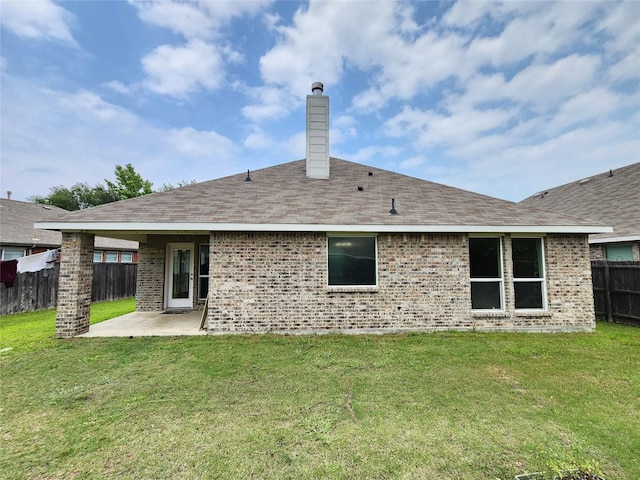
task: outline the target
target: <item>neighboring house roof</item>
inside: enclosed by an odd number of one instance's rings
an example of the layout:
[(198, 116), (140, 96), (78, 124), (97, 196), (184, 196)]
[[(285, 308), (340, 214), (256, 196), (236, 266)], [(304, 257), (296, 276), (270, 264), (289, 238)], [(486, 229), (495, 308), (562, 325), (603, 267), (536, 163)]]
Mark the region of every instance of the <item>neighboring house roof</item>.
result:
[(546, 210), (578, 216), (613, 226), (613, 232), (590, 235), (590, 243), (601, 243), (615, 241), (627, 241), (640, 240), (640, 163), (635, 163), (618, 169), (609, 171), (540, 192), (521, 201), (521, 204)]
[[(79, 211), (63, 213), (59, 218), (43, 223), (40, 227), (68, 230), (123, 233), (229, 231), (280, 231), (473, 232), (500, 231), (585, 233), (609, 231), (608, 227), (565, 215), (534, 209), (518, 204), (352, 162), (330, 158), (330, 179), (307, 179), (305, 159), (250, 172), (251, 181), (246, 181), (245, 173)], [(390, 215), (393, 198), (398, 215)]]
[[(62, 234), (58, 231), (39, 229), (34, 228), (34, 222), (51, 221), (69, 212), (59, 207), (5, 199), (0, 199), (0, 244), (5, 245), (46, 247), (57, 248), (61, 246)], [(95, 247), (99, 249), (128, 250), (138, 250), (138, 242), (101, 237), (95, 237)]]

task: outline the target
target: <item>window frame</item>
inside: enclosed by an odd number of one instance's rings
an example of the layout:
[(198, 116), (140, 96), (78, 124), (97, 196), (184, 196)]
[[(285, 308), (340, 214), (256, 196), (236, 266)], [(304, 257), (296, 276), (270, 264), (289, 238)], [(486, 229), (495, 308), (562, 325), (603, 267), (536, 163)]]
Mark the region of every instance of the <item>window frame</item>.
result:
[[(534, 311), (532, 312), (548, 311), (548, 298), (546, 282), (546, 261), (544, 240), (544, 236), (524, 236), (518, 235), (516, 236), (512, 236), (511, 240), (512, 274), (514, 302), (514, 309), (519, 312)], [(514, 258), (514, 253), (515, 251), (513, 242), (522, 239), (534, 239), (539, 241), (539, 248), (541, 273), (541, 277), (516, 277)], [(516, 283), (526, 283), (532, 283), (536, 282), (541, 284), (541, 288), (542, 304), (540, 308), (532, 307), (518, 308), (516, 304)]]
[[(2, 247), (1, 252), (1, 260), (12, 260), (20, 258), (26, 256), (26, 249), (22, 247)], [(7, 251), (13, 254), (14, 255), (10, 255), (10, 258), (6, 258)], [(17, 256), (13, 256), (16, 254), (20, 253), (21, 251), (21, 255)]]
[[(209, 285), (210, 274), (208, 265), (207, 269), (208, 273), (205, 275), (201, 274), (201, 269), (200, 271), (201, 263), (201, 256), (203, 252), (203, 248), (206, 247), (207, 254), (210, 256), (210, 243), (200, 243), (198, 246), (198, 254), (197, 273), (198, 277), (197, 284), (197, 300), (204, 300), (208, 297)], [(200, 295), (202, 287), (202, 282), (207, 281), (207, 294), (205, 297), (201, 297)], [(210, 262), (210, 257), (209, 258), (209, 264)]]
[[(345, 290), (351, 289), (364, 290), (376, 290), (378, 287), (378, 269), (379, 265), (378, 256), (378, 237), (376, 234), (368, 233), (351, 233), (353, 232), (343, 233), (338, 232), (327, 234), (326, 241), (326, 286), (328, 289)], [(330, 238), (369, 238), (373, 239), (374, 255), (374, 284), (334, 284), (330, 283)]]
[[(94, 251), (93, 258), (93, 263), (103, 263), (103, 251)], [(99, 255), (99, 259), (96, 259), (98, 255)]]
[[(608, 261), (633, 261), (633, 245), (630, 243), (612, 243), (610, 244), (605, 244), (605, 259)], [(624, 247), (626, 251), (624, 253), (629, 255), (625, 255), (629, 259), (621, 259), (621, 260), (610, 258), (610, 256), (613, 256), (613, 249), (620, 249)], [(620, 257), (619, 253), (617, 256)]]
[(133, 263), (133, 252), (120, 252), (120, 263)]
[[(503, 237), (499, 235), (473, 235), (469, 237), (469, 271), (470, 287), (469, 292), (471, 303), (471, 310), (474, 312), (505, 312), (505, 285), (504, 256)], [(474, 239), (494, 239), (498, 241), (498, 258), (499, 262), (498, 266), (501, 277), (471, 277), (471, 241)], [(500, 308), (474, 308), (473, 306), (472, 287), (474, 283), (498, 283), (499, 285)]]
[[(105, 251), (104, 259), (104, 263), (119, 263), (119, 252), (117, 251)], [(115, 260), (110, 260), (110, 255), (115, 255)]]

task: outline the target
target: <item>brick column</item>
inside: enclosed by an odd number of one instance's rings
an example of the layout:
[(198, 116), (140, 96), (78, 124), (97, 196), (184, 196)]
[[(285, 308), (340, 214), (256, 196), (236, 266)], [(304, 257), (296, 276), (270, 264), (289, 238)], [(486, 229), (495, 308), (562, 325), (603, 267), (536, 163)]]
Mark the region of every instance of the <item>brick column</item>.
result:
[(89, 328), (89, 320), (92, 290), (93, 266), (94, 234), (72, 233), (62, 232), (62, 246), (57, 305), (57, 314), (55, 332), (57, 338), (69, 338), (87, 332)]

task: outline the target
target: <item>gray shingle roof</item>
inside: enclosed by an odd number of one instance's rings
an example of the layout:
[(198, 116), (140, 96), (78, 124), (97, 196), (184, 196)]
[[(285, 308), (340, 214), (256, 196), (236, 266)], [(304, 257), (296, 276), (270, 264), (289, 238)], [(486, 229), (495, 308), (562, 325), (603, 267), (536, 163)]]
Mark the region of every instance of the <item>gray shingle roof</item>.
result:
[(59, 247), (61, 244), (61, 234), (58, 232), (38, 229), (34, 229), (34, 222), (39, 221), (52, 220), (68, 211), (54, 206), (45, 206), (41, 204), (23, 202), (5, 199), (0, 199), (0, 243), (8, 245), (31, 246), (34, 242), (34, 237), (38, 239), (36, 242), (37, 246), (46, 247)]
[[(52, 221), (69, 212), (56, 206), (45, 206), (41, 204), (4, 199), (0, 199), (0, 245), (30, 246), (35, 245), (39, 247), (56, 248), (61, 246), (62, 234), (57, 231), (38, 229), (34, 229), (34, 222), (45, 221)], [(96, 237), (95, 242), (96, 248), (103, 249), (126, 250), (138, 250), (138, 242), (100, 237)]]
[[(526, 206), (359, 164), (332, 158), (330, 166), (330, 179), (308, 179), (305, 174), (305, 159), (251, 172), (252, 182), (245, 182), (246, 173), (231, 176), (163, 192), (61, 215), (58, 220), (57, 228), (83, 223), (101, 224), (105, 229), (114, 228), (112, 224), (140, 225), (141, 230), (152, 229), (153, 225), (176, 223), (202, 224), (204, 230), (212, 224), (275, 225), (382, 225), (397, 226), (399, 231), (406, 225), (448, 226), (481, 225), (504, 226), (511, 225), (594, 226), (593, 222), (530, 208)], [(398, 215), (390, 215), (391, 199), (395, 199)]]
[(607, 234), (595, 234), (590, 238), (597, 239), (628, 237), (640, 237), (640, 163), (636, 163), (611, 171), (612, 177), (609, 171), (590, 177), (540, 192), (523, 200), (521, 204), (560, 213), (579, 216), (610, 225), (614, 227), (614, 232)]

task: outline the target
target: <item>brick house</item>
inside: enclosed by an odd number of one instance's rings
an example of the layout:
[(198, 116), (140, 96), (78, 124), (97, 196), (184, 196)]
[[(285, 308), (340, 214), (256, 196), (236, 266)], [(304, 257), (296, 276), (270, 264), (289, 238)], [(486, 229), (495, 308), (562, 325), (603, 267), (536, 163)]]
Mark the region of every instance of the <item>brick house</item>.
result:
[[(55, 206), (5, 199), (0, 199), (0, 260), (9, 260), (44, 252), (48, 250), (60, 248), (62, 244), (62, 236), (61, 232), (39, 229), (34, 229), (34, 222), (54, 219), (68, 211)], [(104, 237), (96, 236), (94, 247), (94, 263), (137, 263), (138, 246), (137, 242)]]
[(587, 218), (613, 226), (613, 233), (595, 233), (589, 236), (591, 260), (630, 261), (640, 261), (640, 163), (635, 163), (540, 192), (519, 202), (528, 206)]
[(442, 330), (591, 331), (595, 326), (587, 235), (611, 228), (581, 220), (330, 157), (328, 149), (328, 98), (322, 94), (321, 84), (314, 84), (314, 94), (307, 97), (307, 154), (306, 159), (67, 214), (37, 227), (62, 230), (64, 261), (55, 334), (61, 338), (87, 332), (90, 297), (92, 245), (94, 234), (140, 241), (136, 309), (143, 311), (198, 308), (206, 303), (206, 326), (209, 333), (276, 332), (377, 332)]

